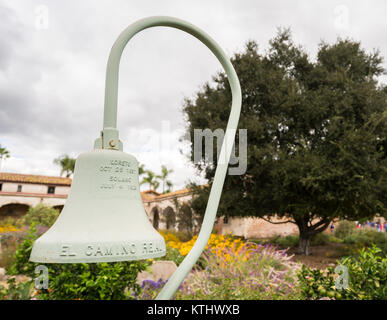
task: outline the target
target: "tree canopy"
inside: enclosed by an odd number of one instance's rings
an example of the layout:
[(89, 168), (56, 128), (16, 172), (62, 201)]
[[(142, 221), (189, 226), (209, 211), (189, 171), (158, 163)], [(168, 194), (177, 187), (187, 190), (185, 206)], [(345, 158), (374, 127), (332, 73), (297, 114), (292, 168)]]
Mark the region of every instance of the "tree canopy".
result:
[[(294, 44), (289, 29), (278, 31), (277, 36), (270, 41), (269, 49), (263, 55), (259, 52), (257, 44), (253, 41), (248, 42), (243, 52), (235, 54), (231, 60), (238, 75), (242, 90), (242, 108), (239, 128), (247, 128), (247, 172), (242, 175), (227, 175), (219, 208), (220, 213), (229, 216), (250, 216), (261, 217), (269, 220), (275, 216), (296, 224), (300, 232), (300, 250), (308, 255), (309, 241), (317, 233), (325, 230), (334, 218), (357, 220), (363, 217), (386, 213), (387, 181), (386, 138), (387, 129), (386, 88), (377, 81), (383, 71), (381, 54), (377, 51), (369, 53), (362, 49), (360, 43), (349, 39), (338, 39), (334, 44), (320, 43), (316, 59), (312, 59), (302, 47)], [(188, 130), (192, 138), (194, 129), (225, 129), (230, 110), (231, 92), (225, 73), (219, 73), (213, 79), (215, 84), (206, 83), (194, 98), (185, 100), (184, 111), (188, 120)], [(194, 164), (200, 172), (204, 172), (211, 186), (216, 166), (209, 164), (204, 156), (202, 162)], [(201, 192), (194, 207), (203, 212), (209, 188), (199, 188)]]

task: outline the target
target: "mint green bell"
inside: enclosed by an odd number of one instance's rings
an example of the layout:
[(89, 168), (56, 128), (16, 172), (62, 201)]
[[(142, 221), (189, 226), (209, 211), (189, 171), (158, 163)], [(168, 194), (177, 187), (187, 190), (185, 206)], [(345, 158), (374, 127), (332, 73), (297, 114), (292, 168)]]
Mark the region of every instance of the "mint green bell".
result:
[(142, 203), (139, 187), (138, 174), (138, 162), (134, 157), (121, 151), (112, 149), (96, 149), (91, 152), (83, 153), (77, 158), (72, 186), (66, 203), (56, 222), (48, 231), (35, 241), (30, 258), (34, 262), (50, 263), (105, 262), (135, 260), (159, 257), (165, 255), (165, 243), (163, 238), (153, 227), (147, 216)]

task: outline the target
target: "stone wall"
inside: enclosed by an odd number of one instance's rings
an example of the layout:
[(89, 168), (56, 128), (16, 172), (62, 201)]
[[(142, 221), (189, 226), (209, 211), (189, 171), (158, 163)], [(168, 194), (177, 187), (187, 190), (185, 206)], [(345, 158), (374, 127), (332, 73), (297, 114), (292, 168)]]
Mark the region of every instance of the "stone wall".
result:
[[(241, 236), (248, 239), (257, 238), (268, 238), (275, 235), (279, 235), (283, 236), (290, 235), (294, 235), (298, 234), (298, 229), (296, 225), (291, 223), (275, 224), (270, 223), (262, 219), (258, 218), (228, 218), (228, 222), (224, 223), (223, 217), (220, 217), (215, 225), (216, 231), (221, 234), (225, 234), (230, 233), (237, 236)], [(281, 220), (273, 220), (274, 222), (278, 222)]]

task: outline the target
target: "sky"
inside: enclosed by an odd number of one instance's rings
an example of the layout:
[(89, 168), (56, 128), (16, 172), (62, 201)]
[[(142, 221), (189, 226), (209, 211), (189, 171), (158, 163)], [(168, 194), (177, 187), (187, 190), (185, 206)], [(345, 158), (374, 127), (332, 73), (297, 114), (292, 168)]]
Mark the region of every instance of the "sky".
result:
[[(138, 19), (156, 15), (174, 16), (192, 23), (206, 32), (231, 56), (236, 52), (241, 52), (247, 40), (255, 40), (263, 54), (279, 27), (290, 27), (295, 41), (315, 57), (320, 41), (335, 42), (338, 37), (361, 41), (363, 48), (370, 52), (379, 49), (382, 56), (387, 56), (386, 20), (387, 1), (273, 0), (269, 1), (237, 0), (140, 0), (70, 0), (64, 1), (0, 0), (0, 144), (10, 151), (11, 157), (2, 162), (1, 171), (32, 174), (59, 175), (61, 169), (52, 161), (65, 153), (76, 158), (80, 153), (92, 150), (94, 141), (100, 134), (103, 120), (104, 84), (107, 59), (112, 45), (122, 30)], [(132, 154), (149, 169), (159, 174), (162, 163), (174, 172), (169, 176), (176, 190), (184, 187), (188, 181), (205, 182), (188, 161), (190, 146), (179, 139), (184, 133), (186, 122), (182, 109), (184, 98), (193, 98), (206, 82), (211, 82), (212, 76), (221, 71), (221, 65), (207, 48), (195, 38), (179, 30), (159, 27), (145, 30), (134, 37), (127, 45), (121, 58), (118, 100), (118, 128), (125, 152)]]

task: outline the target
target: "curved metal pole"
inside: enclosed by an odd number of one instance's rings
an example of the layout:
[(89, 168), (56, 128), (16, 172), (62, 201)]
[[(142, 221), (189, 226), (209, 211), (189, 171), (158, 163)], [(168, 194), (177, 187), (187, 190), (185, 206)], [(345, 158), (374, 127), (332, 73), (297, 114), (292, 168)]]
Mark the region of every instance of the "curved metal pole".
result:
[(213, 39), (204, 32), (190, 23), (176, 18), (163, 16), (156, 16), (142, 19), (134, 23), (128, 27), (119, 35), (112, 48), (109, 57), (107, 68), (105, 94), (104, 119), (104, 132), (108, 133), (116, 130), (118, 81), (119, 67), (120, 60), (123, 50), (130, 39), (137, 33), (148, 28), (158, 26), (163, 26), (176, 28), (184, 31), (192, 35), (198, 39), (208, 47), (218, 59), (226, 72), (231, 87), (232, 95), (232, 106), (216, 170), (214, 179), (204, 217), (201, 229), (196, 242), (191, 250), (156, 298), (158, 300), (163, 300), (170, 299), (174, 294), (184, 279), (193, 267), (203, 251), (211, 234), (215, 219), (233, 145), (241, 108), (241, 90), (238, 78), (234, 69), (230, 61), (225, 53)]

